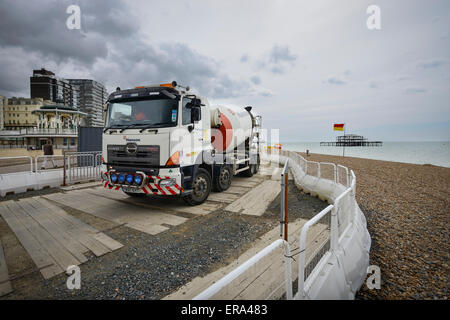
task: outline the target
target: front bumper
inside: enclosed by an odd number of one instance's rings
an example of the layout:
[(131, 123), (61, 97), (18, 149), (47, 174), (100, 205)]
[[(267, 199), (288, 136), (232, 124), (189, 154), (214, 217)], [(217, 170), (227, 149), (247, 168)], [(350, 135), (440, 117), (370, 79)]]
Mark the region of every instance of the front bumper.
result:
[[(102, 174), (104, 188), (107, 188), (111, 190), (122, 190), (126, 192), (137, 193), (143, 193), (147, 195), (161, 195), (165, 196), (180, 195), (183, 193), (182, 185), (181, 176), (180, 170), (178, 168), (172, 169), (167, 169), (161, 168), (158, 176), (152, 176), (144, 174), (143, 183), (139, 186), (132, 185), (125, 183), (122, 184), (118, 183), (111, 183), (110, 177), (111, 171), (107, 172), (103, 175)], [(170, 180), (170, 185), (164, 185), (164, 183), (160, 183), (165, 180)]]

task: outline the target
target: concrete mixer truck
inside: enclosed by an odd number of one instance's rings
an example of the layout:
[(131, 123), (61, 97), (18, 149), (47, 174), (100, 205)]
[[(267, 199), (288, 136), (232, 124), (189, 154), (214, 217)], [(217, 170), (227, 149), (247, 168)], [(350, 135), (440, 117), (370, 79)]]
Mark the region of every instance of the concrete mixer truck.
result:
[(211, 106), (206, 98), (190, 93), (188, 88), (174, 83), (138, 87), (124, 90), (118, 89), (109, 96), (105, 110), (105, 125), (103, 134), (102, 167), (102, 176), (104, 187), (111, 190), (120, 190), (133, 197), (152, 196), (181, 196), (189, 205), (198, 205), (205, 201), (212, 190), (219, 192), (227, 190), (231, 184), (233, 177), (238, 174), (249, 177), (258, 172), (260, 163), (259, 146), (261, 119), (250, 107), (240, 108), (228, 106)]

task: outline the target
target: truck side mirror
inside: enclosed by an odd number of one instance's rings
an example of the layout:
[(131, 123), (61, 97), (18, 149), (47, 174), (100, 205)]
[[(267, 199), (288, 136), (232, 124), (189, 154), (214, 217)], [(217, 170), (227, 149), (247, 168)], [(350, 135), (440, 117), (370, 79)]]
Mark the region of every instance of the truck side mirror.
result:
[(199, 107), (195, 107), (191, 109), (191, 122), (193, 123), (197, 122), (201, 120), (201, 109)]

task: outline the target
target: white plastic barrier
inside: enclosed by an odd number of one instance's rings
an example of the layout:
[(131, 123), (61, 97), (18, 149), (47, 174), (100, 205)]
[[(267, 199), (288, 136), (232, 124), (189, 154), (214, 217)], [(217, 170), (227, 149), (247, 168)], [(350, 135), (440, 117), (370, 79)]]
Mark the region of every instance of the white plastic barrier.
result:
[(0, 196), (3, 197), (9, 193), (21, 193), (25, 192), (29, 190), (36, 190), (36, 178), (34, 172), (22, 172), (16, 173), (4, 174), (0, 175)]
[[(53, 188), (61, 186), (64, 181), (64, 174), (66, 174), (66, 182), (70, 183), (86, 181), (99, 180), (100, 178), (101, 152), (71, 153), (64, 156), (53, 156), (54, 161), (63, 162), (67, 170), (60, 168), (41, 170), (40, 168), (45, 157), (41, 155), (36, 156), (34, 163), (35, 167), (33, 171), (33, 160), (30, 156), (10, 157), (1, 157), (0, 160), (26, 159), (30, 161), (29, 171), (0, 174), (0, 197), (4, 197), (7, 193), (23, 193), (32, 190), (40, 190), (46, 188)], [(51, 161), (48, 165), (52, 165)]]
[[(322, 258), (305, 280), (303, 276), (305, 267), (303, 258), (299, 257), (299, 290), (293, 299), (353, 299), (357, 291), (364, 281), (369, 263), (369, 255), (371, 240), (367, 228), (366, 220), (355, 199), (356, 183), (356, 178), (352, 170), (349, 174), (346, 167), (337, 164), (333, 180), (324, 179), (320, 177), (322, 163), (308, 161), (294, 152), (282, 151), (278, 153), (264, 154), (263, 159), (282, 164), (289, 158), (290, 168), (293, 174), (296, 185), (303, 190), (326, 200), (333, 205), (327, 212), (322, 212), (322, 215), (331, 214), (331, 242), (330, 249)], [(300, 251), (306, 248), (306, 234), (311, 223), (320, 218), (316, 216), (303, 227), (300, 238)], [(311, 166), (316, 166), (315, 175), (306, 174)]]
[[(347, 167), (338, 165), (308, 161), (295, 152), (277, 151), (270, 154), (262, 153), (262, 159), (279, 164), (284, 164), (289, 158), (289, 167), (294, 177), (295, 184), (300, 188), (329, 202), (329, 206), (311, 219), (303, 226), (299, 236), (298, 287), (297, 293), (293, 296), (290, 288), (286, 288), (286, 297), (297, 299), (354, 299), (356, 293), (365, 280), (369, 259), (371, 240), (367, 229), (365, 217), (355, 200), (356, 178), (352, 170), (349, 174)], [(211, 299), (218, 292), (227, 290), (228, 286), (241, 277), (249, 278), (253, 277), (257, 278), (258, 274), (249, 275), (245, 273), (249, 267), (259, 263), (262, 256), (276, 247), (281, 240), (277, 240), (270, 245), (198, 295), (195, 299)], [(329, 246), (324, 246), (314, 252), (313, 257), (308, 257), (309, 261), (314, 261), (313, 265), (306, 265), (306, 253), (311, 242), (307, 242), (307, 235), (310, 228), (319, 223), (330, 215)], [(292, 282), (291, 272), (285, 271), (285, 284)], [(328, 177), (324, 177), (324, 167), (328, 168)], [(290, 255), (285, 253), (278, 258), (285, 259)], [(279, 273), (283, 271), (275, 268), (270, 272)], [(267, 269), (264, 264), (260, 269)]]

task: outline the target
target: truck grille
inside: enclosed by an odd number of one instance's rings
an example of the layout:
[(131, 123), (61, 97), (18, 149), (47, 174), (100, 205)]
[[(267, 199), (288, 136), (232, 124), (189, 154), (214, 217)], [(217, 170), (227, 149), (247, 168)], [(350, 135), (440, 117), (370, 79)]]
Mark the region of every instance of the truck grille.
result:
[(156, 145), (137, 145), (133, 143), (130, 143), (126, 145), (108, 145), (107, 150), (108, 156), (107, 160), (109, 165), (116, 167), (128, 167), (151, 168), (159, 167), (160, 159), (160, 147)]

